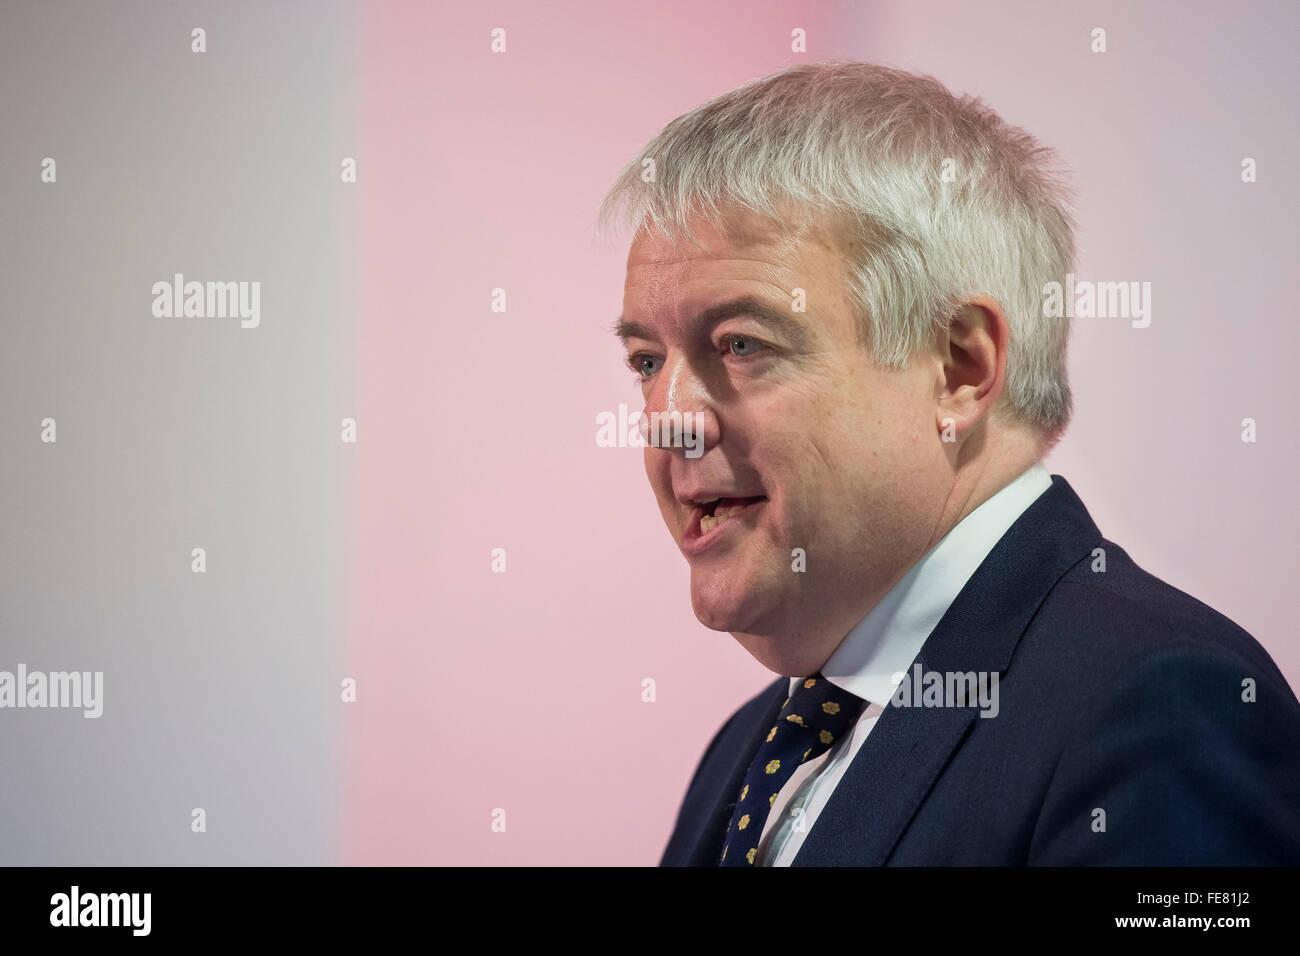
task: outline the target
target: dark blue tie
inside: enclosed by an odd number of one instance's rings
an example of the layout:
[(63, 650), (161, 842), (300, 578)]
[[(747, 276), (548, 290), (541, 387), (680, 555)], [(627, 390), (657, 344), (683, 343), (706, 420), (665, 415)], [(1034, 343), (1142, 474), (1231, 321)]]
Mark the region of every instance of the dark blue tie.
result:
[(719, 866), (754, 866), (758, 846), (767, 818), (777, 795), (799, 765), (822, 754), (852, 727), (865, 705), (865, 701), (828, 681), (820, 673), (802, 681), (783, 706), (749, 768), (729, 826)]

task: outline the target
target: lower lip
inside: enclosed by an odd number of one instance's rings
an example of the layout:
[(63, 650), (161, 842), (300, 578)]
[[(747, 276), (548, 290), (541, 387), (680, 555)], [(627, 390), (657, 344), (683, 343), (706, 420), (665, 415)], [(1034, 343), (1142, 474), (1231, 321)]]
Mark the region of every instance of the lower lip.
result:
[(750, 503), (735, 511), (724, 521), (707, 532), (702, 533), (700, 527), (700, 515), (694, 513), (690, 524), (682, 540), (681, 548), (686, 556), (691, 557), (699, 555), (723, 541), (769, 500), (764, 498)]

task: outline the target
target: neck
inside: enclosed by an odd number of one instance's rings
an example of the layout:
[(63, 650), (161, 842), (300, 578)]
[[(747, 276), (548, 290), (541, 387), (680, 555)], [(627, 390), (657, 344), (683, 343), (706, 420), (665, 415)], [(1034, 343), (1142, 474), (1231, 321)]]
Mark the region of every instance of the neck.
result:
[(1041, 459), (1045, 449), (1041, 439), (1023, 430), (1004, 426), (995, 428), (964, 443), (953, 453), (951, 482), (948, 493), (933, 530), (917, 558), (936, 544), (966, 517), (995, 494), (1018, 477), (1035, 462)]

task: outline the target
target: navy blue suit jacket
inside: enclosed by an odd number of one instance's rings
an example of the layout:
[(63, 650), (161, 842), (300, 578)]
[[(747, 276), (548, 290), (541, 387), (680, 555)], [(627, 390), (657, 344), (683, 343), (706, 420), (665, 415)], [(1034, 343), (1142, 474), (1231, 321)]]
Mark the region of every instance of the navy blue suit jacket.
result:
[[(1300, 703), (1264, 649), (1246, 632), (1219, 613), (1140, 569), (1121, 548), (1104, 539), (1066, 480), (1054, 474), (1051, 486), (1014, 523), (975, 572), (924, 644), (917, 659), (925, 671), (999, 671), (999, 714), (982, 719), (978, 707), (887, 707), (805, 837), (793, 865), (1210, 865), (1300, 864)], [(787, 695), (788, 680), (781, 677), (737, 711), (711, 741), (689, 786), (661, 865), (715, 865), (744, 774)], [(1247, 679), (1254, 682), (1254, 702), (1243, 701)], [(1104, 549), (1105, 570), (1095, 570), (1097, 548)]]

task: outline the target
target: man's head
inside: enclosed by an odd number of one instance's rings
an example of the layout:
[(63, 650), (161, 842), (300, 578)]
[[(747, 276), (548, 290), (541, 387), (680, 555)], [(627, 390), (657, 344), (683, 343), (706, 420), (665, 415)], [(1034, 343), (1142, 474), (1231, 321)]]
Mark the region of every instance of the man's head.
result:
[(934, 80), (864, 64), (818, 64), (793, 68), (726, 94), (669, 124), (630, 165), (605, 202), (603, 220), (623, 211), (638, 228), (628, 258), (621, 335), (650, 412), (689, 412), (702, 429), (702, 454), (648, 446), (644, 463), (665, 521), (691, 567), (691, 603), (705, 626), (732, 632), (764, 665), (791, 676), (815, 672), (846, 633), (945, 532), (1042, 453), (1062, 432), (1070, 414), (1063, 319), (1043, 319), (1038, 290), (1073, 269), (1072, 229), (1062, 189), (1044, 163), (1049, 154), (974, 101), (954, 98)]

